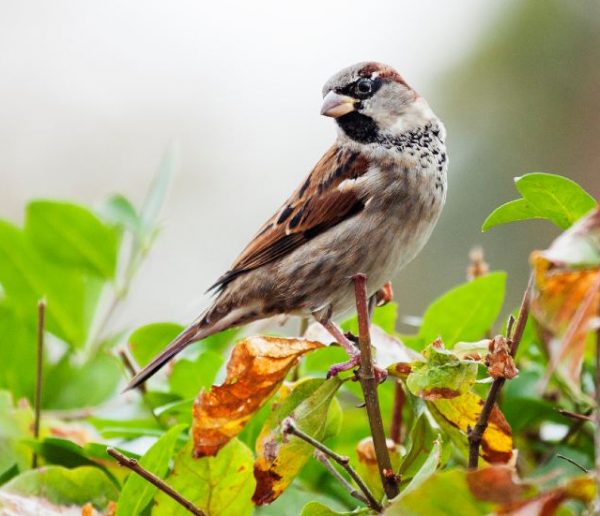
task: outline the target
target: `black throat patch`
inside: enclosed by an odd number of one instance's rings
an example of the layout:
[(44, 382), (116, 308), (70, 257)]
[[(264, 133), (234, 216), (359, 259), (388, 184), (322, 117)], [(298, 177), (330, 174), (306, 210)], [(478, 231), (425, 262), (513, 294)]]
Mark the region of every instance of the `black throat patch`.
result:
[(374, 143), (380, 140), (378, 127), (375, 121), (371, 118), (356, 111), (354, 111), (335, 119), (336, 121), (347, 136), (353, 140), (362, 143)]

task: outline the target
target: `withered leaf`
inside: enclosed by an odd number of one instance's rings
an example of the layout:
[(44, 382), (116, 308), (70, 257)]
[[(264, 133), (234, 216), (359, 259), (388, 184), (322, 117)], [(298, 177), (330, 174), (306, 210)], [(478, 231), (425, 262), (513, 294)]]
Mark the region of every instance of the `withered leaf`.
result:
[(238, 435), (255, 412), (275, 393), (289, 371), (303, 354), (323, 346), (321, 343), (302, 339), (269, 337), (249, 337), (236, 344), (227, 365), (227, 374), (223, 385), (211, 387), (210, 391), (201, 393), (194, 404), (192, 433), (194, 441), (194, 453), (196, 457), (213, 456), (234, 437)]
[[(342, 382), (336, 377), (328, 380), (314, 379), (299, 382), (292, 391), (274, 410), (265, 423), (256, 442), (256, 460), (254, 466), (254, 473), (257, 484), (253, 499), (255, 504), (262, 505), (271, 503), (287, 488), (313, 453), (314, 449), (311, 445), (293, 435), (283, 435), (282, 422), (289, 417), (300, 430), (321, 442), (329, 435), (331, 403)], [(335, 423), (339, 428), (339, 420)]]
[(531, 313), (538, 325), (546, 341), (551, 361), (550, 365), (551, 371), (557, 367), (572, 381), (578, 383), (582, 364), (586, 336), (592, 328), (590, 323), (598, 313), (600, 298), (600, 208), (598, 208), (556, 239), (546, 251), (532, 253), (530, 260), (532, 265), (534, 277), (534, 288), (531, 303)]
[(489, 352), (486, 358), (486, 363), (490, 376), (494, 378), (500, 378), (511, 379), (517, 376), (518, 372), (513, 359), (507, 339), (500, 335), (490, 341), (489, 346)]
[[(468, 429), (474, 427), (481, 412), (484, 402), (478, 395), (472, 392), (468, 392), (452, 399), (442, 399), (427, 402), (432, 414), (440, 425), (458, 445), (466, 445)], [(490, 463), (506, 463), (511, 459), (513, 452), (513, 445), (511, 428), (498, 407), (494, 406), (489, 419), (489, 425), (483, 435), (480, 452), (483, 459)]]

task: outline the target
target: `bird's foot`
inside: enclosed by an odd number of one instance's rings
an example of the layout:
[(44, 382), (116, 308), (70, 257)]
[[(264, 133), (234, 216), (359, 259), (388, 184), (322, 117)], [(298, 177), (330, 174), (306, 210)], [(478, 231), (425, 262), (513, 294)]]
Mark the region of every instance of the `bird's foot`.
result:
[[(337, 375), (342, 372), (358, 368), (361, 363), (361, 357), (359, 353), (357, 353), (352, 355), (348, 361), (336, 364), (335, 364), (328, 370), (326, 378), (328, 379)], [(374, 374), (378, 384), (383, 383), (387, 378), (388, 374), (386, 369), (382, 369), (374, 366)]]
[(350, 360), (341, 363), (335, 364), (331, 366), (327, 373), (327, 379), (336, 376), (340, 373), (346, 371), (354, 369), (360, 365), (361, 359), (360, 354), (351, 355)]

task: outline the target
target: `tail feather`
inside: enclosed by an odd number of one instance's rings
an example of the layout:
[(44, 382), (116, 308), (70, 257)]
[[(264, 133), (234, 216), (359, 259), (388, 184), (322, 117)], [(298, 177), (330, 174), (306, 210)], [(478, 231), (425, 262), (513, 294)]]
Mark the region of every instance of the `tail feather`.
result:
[(214, 332), (211, 327), (202, 327), (198, 324), (193, 324), (184, 330), (161, 352), (148, 364), (132, 378), (126, 387), (123, 392), (136, 388), (152, 376), (177, 354), (190, 344), (207, 337)]

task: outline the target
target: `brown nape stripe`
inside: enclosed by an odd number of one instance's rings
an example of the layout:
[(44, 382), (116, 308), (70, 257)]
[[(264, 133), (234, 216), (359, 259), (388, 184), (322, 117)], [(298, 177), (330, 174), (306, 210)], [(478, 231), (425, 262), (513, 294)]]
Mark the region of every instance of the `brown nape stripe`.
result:
[(370, 77), (374, 72), (378, 72), (378, 77), (396, 82), (404, 85), (409, 87), (405, 80), (403, 79), (401, 75), (392, 68), (386, 65), (379, 63), (374, 62), (366, 64), (359, 72), (360, 77)]

